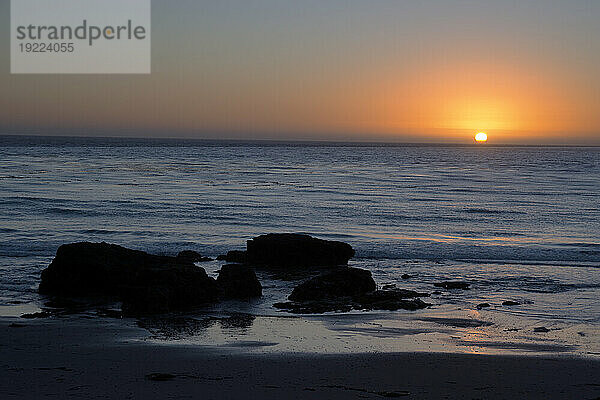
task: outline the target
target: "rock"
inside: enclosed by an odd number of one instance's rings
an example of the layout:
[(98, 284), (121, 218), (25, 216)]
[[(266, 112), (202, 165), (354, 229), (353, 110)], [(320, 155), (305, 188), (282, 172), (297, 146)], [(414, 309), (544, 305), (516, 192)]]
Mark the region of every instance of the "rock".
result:
[(186, 250), (179, 252), (176, 257), (178, 261), (195, 263), (196, 262), (203, 262), (212, 261), (212, 259), (207, 257), (204, 257), (199, 253), (195, 251), (191, 250)]
[(545, 333), (550, 332), (550, 329), (549, 329), (545, 327), (535, 327), (533, 331), (537, 333)]
[(39, 311), (41, 312), (31, 313), (21, 315), (21, 318), (27, 319), (31, 319), (48, 318), (53, 316), (54, 315), (52, 312), (48, 311)]
[(329, 271), (310, 279), (296, 287), (288, 298), (290, 302), (274, 304), (274, 307), (294, 313), (300, 313), (311, 314), (335, 311), (346, 312), (353, 309), (362, 310), (396, 310), (400, 309), (413, 310), (424, 308), (430, 305), (417, 298), (430, 296), (426, 294), (402, 289), (376, 290), (376, 286), (369, 270), (345, 267)]
[(434, 286), (439, 287), (441, 287), (445, 289), (457, 289), (468, 290), (470, 285), (469, 283), (461, 281), (444, 281), (442, 282), (434, 283)]
[(282, 233), (284, 234), (270, 234), (259, 236), (247, 241), (247, 262), (251, 265), (274, 268), (284, 268), (331, 267), (347, 265), (349, 259), (354, 256), (354, 251), (351, 246), (343, 242), (318, 239), (304, 234)]
[(139, 271), (134, 282), (129, 286), (122, 287), (121, 296), (123, 303), (122, 310), (125, 315), (140, 315), (164, 313), (172, 311), (190, 309), (208, 303), (216, 301), (218, 297), (218, 288), (215, 280), (207, 275), (203, 268), (197, 267), (192, 264), (191, 266), (180, 265), (149, 268)]
[(169, 289), (163, 286), (139, 286), (137, 287), (132, 287), (122, 293), (123, 298), (122, 311), (124, 316), (137, 316), (153, 314), (163, 314), (167, 313), (173, 308), (169, 300), (171, 293)]
[(222, 266), (217, 279), (217, 285), (223, 297), (228, 298), (245, 298), (260, 297), (262, 294), (262, 286), (258, 280), (254, 271), (249, 266), (238, 264), (230, 264)]
[(507, 300), (509, 301), (505, 301), (501, 304), (504, 306), (513, 306), (520, 305), (520, 303), (515, 301)]
[(308, 280), (295, 288), (289, 298), (289, 300), (296, 301), (307, 301), (356, 296), (362, 294), (376, 290), (376, 285), (373, 279), (370, 271), (356, 268), (345, 267), (336, 269), (332, 271), (324, 273)]
[(411, 276), (407, 274), (403, 274), (402, 276), (401, 274), (401, 279), (406, 280), (411, 278)]
[(226, 255), (218, 255), (217, 260), (230, 262), (231, 263), (240, 263), (242, 264), (247, 262), (247, 256), (246, 251), (232, 250), (233, 251), (229, 251)]
[(394, 311), (402, 309), (412, 311), (428, 307), (430, 305), (415, 297), (425, 297), (429, 295), (408, 290), (396, 289), (394, 290), (380, 290), (350, 297), (342, 297), (334, 298), (332, 297), (306, 301), (294, 301), (274, 304), (274, 307), (285, 310), (292, 313), (313, 314), (328, 312), (347, 312), (353, 310), (385, 310)]
[[(39, 290), (41, 294), (49, 294), (71, 296), (88, 296), (96, 294), (105, 295), (118, 294), (122, 286), (134, 284), (138, 273), (146, 269), (168, 265), (174, 265), (178, 263), (176, 257), (159, 256), (151, 255), (141, 251), (131, 250), (120, 246), (103, 243), (92, 243), (84, 242), (60, 246), (52, 263), (42, 272)], [(193, 265), (186, 262), (185, 265)]]
[(111, 296), (120, 297), (123, 301), (123, 311), (128, 314), (164, 312), (179, 309), (184, 309), (215, 300), (218, 294), (215, 280), (207, 276), (206, 272), (189, 261), (175, 257), (159, 256), (106, 243), (92, 243), (84, 242), (60, 246), (53, 261), (42, 273), (42, 278), (39, 289), (40, 293), (59, 296)]
[(477, 305), (476, 308), (480, 310), (480, 309), (487, 308), (491, 306), (489, 303), (481, 303)]

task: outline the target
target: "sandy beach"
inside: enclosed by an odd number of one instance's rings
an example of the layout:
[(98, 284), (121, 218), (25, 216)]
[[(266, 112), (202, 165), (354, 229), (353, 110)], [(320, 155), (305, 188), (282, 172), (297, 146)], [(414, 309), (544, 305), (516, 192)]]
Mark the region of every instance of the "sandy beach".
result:
[(0, 323), (0, 351), (1, 355), (0, 397), (4, 399), (75, 398), (167, 399), (172, 398), (233, 399), (245, 398), (270, 399), (292, 398), (305, 399), (393, 398), (398, 397), (414, 399), (442, 398), (457, 399), (596, 399), (600, 396), (600, 359), (548, 356), (489, 356), (461, 354), (427, 353), (293, 354), (274, 354), (226, 350), (202, 346), (164, 345), (136, 340), (142, 329), (116, 321), (96, 319), (52, 319), (28, 321), (5, 317)]

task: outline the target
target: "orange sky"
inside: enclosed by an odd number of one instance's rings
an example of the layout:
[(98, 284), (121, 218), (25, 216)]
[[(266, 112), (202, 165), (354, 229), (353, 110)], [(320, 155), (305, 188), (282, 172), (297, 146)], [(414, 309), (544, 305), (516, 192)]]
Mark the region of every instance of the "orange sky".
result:
[[(7, 57), (2, 58), (0, 77), (0, 127), (3, 133), (72, 134), (216, 138), (339, 139), (470, 143), (476, 131), (487, 131), (491, 143), (527, 143), (600, 144), (600, 23), (600, 3), (589, 1), (562, 2), (540, 1), (521, 3), (431, 1), (422, 3), (378, 1), (291, 2), (260, 0), (251, 3), (239, 1), (169, 3), (165, 0), (153, 1), (153, 73), (149, 76), (55, 76), (49, 75), (29, 76), (9, 75)], [(8, 0), (0, 0), (1, 26), (8, 26)]]

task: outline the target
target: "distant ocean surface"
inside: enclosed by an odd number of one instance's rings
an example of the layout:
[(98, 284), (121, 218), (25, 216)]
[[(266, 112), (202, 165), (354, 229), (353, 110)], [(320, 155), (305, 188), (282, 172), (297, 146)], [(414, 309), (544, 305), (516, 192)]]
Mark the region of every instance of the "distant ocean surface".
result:
[(566, 308), (547, 299), (546, 312), (574, 317), (583, 307), (589, 320), (600, 322), (598, 306), (594, 302), (600, 291), (600, 147), (539, 147), (323, 144), (114, 139), (48, 138), (2, 136), (0, 140), (0, 302), (34, 296), (41, 269), (45, 267), (61, 244), (79, 241), (105, 241), (155, 253), (172, 254), (189, 247), (212, 257), (231, 249), (243, 249), (248, 238), (270, 232), (304, 232), (321, 238), (347, 241), (357, 250), (355, 262), (371, 269), (381, 282), (396, 281), (400, 272), (420, 272), (424, 283), (449, 276), (477, 281), (483, 298), (489, 286), (503, 297), (520, 293), (571, 293), (570, 299), (586, 298)]

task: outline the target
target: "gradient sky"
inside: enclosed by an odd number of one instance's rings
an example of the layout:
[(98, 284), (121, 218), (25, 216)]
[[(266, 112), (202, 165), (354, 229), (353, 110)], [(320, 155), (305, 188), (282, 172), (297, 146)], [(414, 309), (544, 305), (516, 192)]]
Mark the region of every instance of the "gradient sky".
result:
[(1, 133), (216, 138), (271, 138), (470, 143), (476, 130), (487, 131), (492, 143), (539, 143), (600, 144), (600, 1), (406, 1), (270, 0), (152, 1), (152, 74), (147, 76), (123, 75), (9, 75), (9, 0), (0, 0), (1, 53), (0, 76), (0, 129)]

